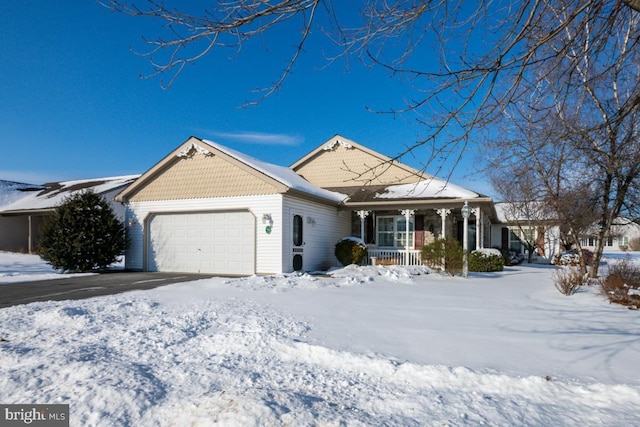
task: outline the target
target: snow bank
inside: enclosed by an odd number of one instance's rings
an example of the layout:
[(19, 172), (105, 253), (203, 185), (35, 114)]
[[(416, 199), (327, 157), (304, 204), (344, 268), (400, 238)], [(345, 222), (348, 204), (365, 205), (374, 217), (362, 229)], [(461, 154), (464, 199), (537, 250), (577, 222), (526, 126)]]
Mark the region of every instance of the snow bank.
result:
[[(70, 403), (72, 426), (158, 426), (405, 425), (527, 425), (602, 426), (639, 425), (640, 378), (637, 368), (640, 352), (638, 313), (608, 303), (591, 288), (568, 298), (558, 293), (549, 279), (550, 267), (524, 266), (506, 268), (504, 273), (472, 274), (468, 280), (441, 276), (422, 269), (347, 266), (322, 277), (304, 274), (228, 279), (216, 278), (86, 300), (37, 303), (0, 309), (0, 402)], [(7, 262), (6, 254), (0, 254), (0, 265)]]

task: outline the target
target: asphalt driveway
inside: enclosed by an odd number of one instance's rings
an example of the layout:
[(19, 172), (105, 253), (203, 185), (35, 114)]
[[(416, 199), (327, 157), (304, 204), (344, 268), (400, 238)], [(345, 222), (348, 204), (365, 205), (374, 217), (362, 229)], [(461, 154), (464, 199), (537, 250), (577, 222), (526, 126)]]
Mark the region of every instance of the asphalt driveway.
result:
[(136, 272), (115, 271), (101, 274), (37, 281), (16, 283), (0, 285), (0, 308), (40, 301), (79, 299), (115, 294), (135, 290), (145, 290), (176, 283), (196, 280), (213, 277), (212, 275), (180, 273)]

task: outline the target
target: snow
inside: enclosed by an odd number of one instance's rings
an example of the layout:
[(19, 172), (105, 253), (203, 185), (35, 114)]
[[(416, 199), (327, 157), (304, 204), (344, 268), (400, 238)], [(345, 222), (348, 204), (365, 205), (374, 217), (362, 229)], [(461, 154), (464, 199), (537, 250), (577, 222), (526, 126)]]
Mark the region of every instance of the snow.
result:
[(27, 191), (32, 191), (39, 188), (42, 189), (43, 187), (35, 185), (4, 180), (0, 180), (0, 206), (6, 205), (14, 202), (24, 197)]
[(475, 250), (472, 252), (478, 252), (482, 254), (487, 257), (492, 256), (502, 256), (502, 254), (500, 250), (493, 248), (482, 248), (480, 249)]
[[(54, 279), (63, 277), (60, 273), (42, 260), (38, 255), (34, 255), (5, 252), (0, 251), (0, 286), (6, 284), (29, 281)], [(65, 274), (64, 277), (89, 275), (94, 273), (75, 273), (73, 274)], [(121, 261), (118, 266), (122, 266)]]
[(386, 199), (405, 199), (428, 198), (449, 198), (472, 199), (480, 197), (479, 194), (443, 180), (434, 177), (429, 179), (414, 183), (395, 185), (387, 187), (385, 193), (377, 194), (375, 198)]
[[(82, 188), (82, 191), (89, 190), (93, 190), (96, 194), (101, 194), (125, 185), (136, 179), (140, 175), (128, 175), (122, 176), (65, 181), (54, 184), (60, 184), (60, 189), (47, 190), (45, 185), (42, 191), (36, 191), (24, 192), (22, 197), (15, 198), (3, 205), (0, 204), (0, 210), (7, 211), (16, 211), (30, 209), (46, 209), (53, 208), (60, 204), (73, 192), (72, 188)], [(3, 194), (8, 194), (7, 190), (0, 187), (0, 200), (3, 200)]]
[[(72, 426), (161, 426), (400, 425), (404, 426), (513, 425), (611, 426), (640, 424), (639, 312), (609, 303), (591, 286), (570, 297), (559, 294), (550, 280), (551, 266), (523, 264), (500, 273), (471, 273), (469, 279), (441, 276), (421, 267), (345, 267), (323, 275), (297, 274), (227, 279), (216, 278), (86, 300), (35, 303), (0, 309), (0, 402), (70, 403)], [(1, 271), (25, 275), (20, 269), (38, 269), (32, 258), (21, 263), (7, 253), (0, 253)]]

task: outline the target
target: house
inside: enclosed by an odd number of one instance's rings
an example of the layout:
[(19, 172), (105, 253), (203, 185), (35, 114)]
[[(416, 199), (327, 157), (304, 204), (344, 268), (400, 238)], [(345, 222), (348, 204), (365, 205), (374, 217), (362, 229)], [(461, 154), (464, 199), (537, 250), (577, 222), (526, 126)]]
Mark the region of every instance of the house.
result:
[(53, 212), (58, 205), (75, 192), (91, 190), (105, 198), (110, 204), (116, 215), (122, 220), (124, 219), (124, 209), (122, 205), (114, 201), (114, 196), (138, 177), (139, 175), (123, 176), (47, 183), (42, 185), (35, 185), (5, 181), (0, 181), (0, 251), (23, 252), (31, 253), (36, 251), (40, 233), (40, 228), (45, 218)]
[(469, 221), (469, 250), (478, 249), (489, 245), (491, 219), (495, 217), (492, 200), (488, 197), (455, 185), (410, 167), (343, 137), (336, 135), (293, 164), (291, 168), (314, 185), (347, 195), (340, 208), (350, 212), (351, 220), (350, 235), (362, 238), (368, 246), (369, 257), (406, 265), (416, 265), (421, 263), (419, 255), (421, 247), (437, 238), (453, 237), (462, 242), (463, 222), (461, 210), (466, 200), (471, 204), (473, 214)]
[(535, 247), (533, 258), (536, 262), (550, 263), (554, 255), (560, 252), (560, 228), (558, 222), (554, 215), (548, 212), (544, 204), (537, 202), (501, 202), (495, 203), (496, 221), (491, 227), (491, 239), (494, 247), (508, 249), (513, 252), (527, 256), (527, 245)]
[(419, 247), (437, 237), (461, 237), (463, 220), (460, 209), (468, 200), (474, 214), (469, 221), (472, 235), (469, 246), (479, 248), (489, 243), (491, 219), (496, 215), (490, 198), (443, 181), (387, 157), (343, 137), (336, 135), (296, 162), (289, 168), (266, 163), (216, 143), (194, 137), (188, 139), (115, 197), (126, 205), (125, 218), (130, 245), (125, 257), (128, 270), (195, 272), (231, 275), (271, 274), (285, 272), (322, 270), (335, 265), (334, 246), (341, 237), (360, 236), (368, 243), (370, 255), (404, 264), (419, 264)]
[[(631, 244), (634, 239), (640, 239), (640, 225), (630, 219), (623, 217), (617, 217), (613, 222), (609, 233), (605, 236), (604, 243), (604, 251), (609, 252), (626, 251), (631, 249)], [(586, 233), (589, 234), (580, 241), (582, 249), (594, 250), (596, 241), (597, 225), (595, 225)]]

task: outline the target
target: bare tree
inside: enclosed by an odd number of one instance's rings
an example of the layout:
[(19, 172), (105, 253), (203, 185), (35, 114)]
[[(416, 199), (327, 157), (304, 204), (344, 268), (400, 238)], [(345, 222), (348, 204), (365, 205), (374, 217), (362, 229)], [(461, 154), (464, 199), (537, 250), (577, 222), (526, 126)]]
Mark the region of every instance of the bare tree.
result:
[[(238, 0), (212, 1), (207, 9), (198, 10), (188, 3), (156, 0), (101, 0), (102, 4), (115, 11), (139, 17), (155, 18), (163, 24), (158, 36), (145, 39), (149, 49), (142, 53), (150, 58), (153, 69), (149, 76), (168, 75), (168, 86), (184, 71), (185, 67), (216, 51), (228, 49), (232, 56), (241, 55), (245, 46), (252, 40), (261, 40), (275, 30), (286, 29), (291, 34), (280, 51), (288, 52), (283, 70), (273, 70), (275, 78), (251, 104), (273, 94), (282, 86), (313, 37), (326, 37), (325, 52), (328, 63), (341, 59), (362, 61), (365, 65), (380, 67), (412, 86), (415, 96), (381, 112), (409, 115), (424, 125), (424, 137), (401, 148), (398, 157), (418, 150), (426, 165), (431, 159), (452, 157), (455, 164), (469, 144), (501, 116), (510, 105), (524, 100), (547, 76), (530, 70), (546, 68), (571, 77), (579, 73), (580, 63), (564, 60), (569, 55), (587, 56), (601, 65), (597, 72), (607, 73), (637, 46), (629, 44), (627, 52), (609, 49), (622, 28), (630, 29), (629, 40), (639, 40), (638, 30), (626, 24), (634, 17), (638, 2), (630, 0), (571, 0), (489, 1), (476, 2), (437, 0), (363, 0), (359, 2), (334, 2), (330, 0)], [(640, 101), (639, 97), (630, 97), (603, 121), (591, 124), (590, 131), (614, 124), (628, 115)]]
[[(527, 159), (526, 165), (531, 165), (548, 190), (548, 200), (554, 201), (558, 212), (579, 245), (579, 235), (584, 229), (583, 219), (592, 216), (581, 214), (581, 210), (595, 213), (590, 223), (597, 223), (596, 242), (591, 277), (596, 277), (604, 246), (604, 240), (614, 221), (633, 198), (640, 180), (640, 131), (638, 122), (640, 91), (640, 53), (637, 48), (640, 16), (633, 14), (606, 40), (597, 40), (588, 34), (593, 30), (570, 27), (563, 29), (563, 36), (572, 43), (546, 47), (538, 53), (555, 57), (554, 61), (531, 68), (537, 85), (531, 89), (526, 102), (512, 103), (507, 109), (506, 121), (512, 125), (512, 137), (502, 147), (502, 153), (520, 151), (514, 158)], [(593, 43), (602, 44), (598, 51), (588, 48)], [(567, 19), (561, 13), (558, 19)]]

